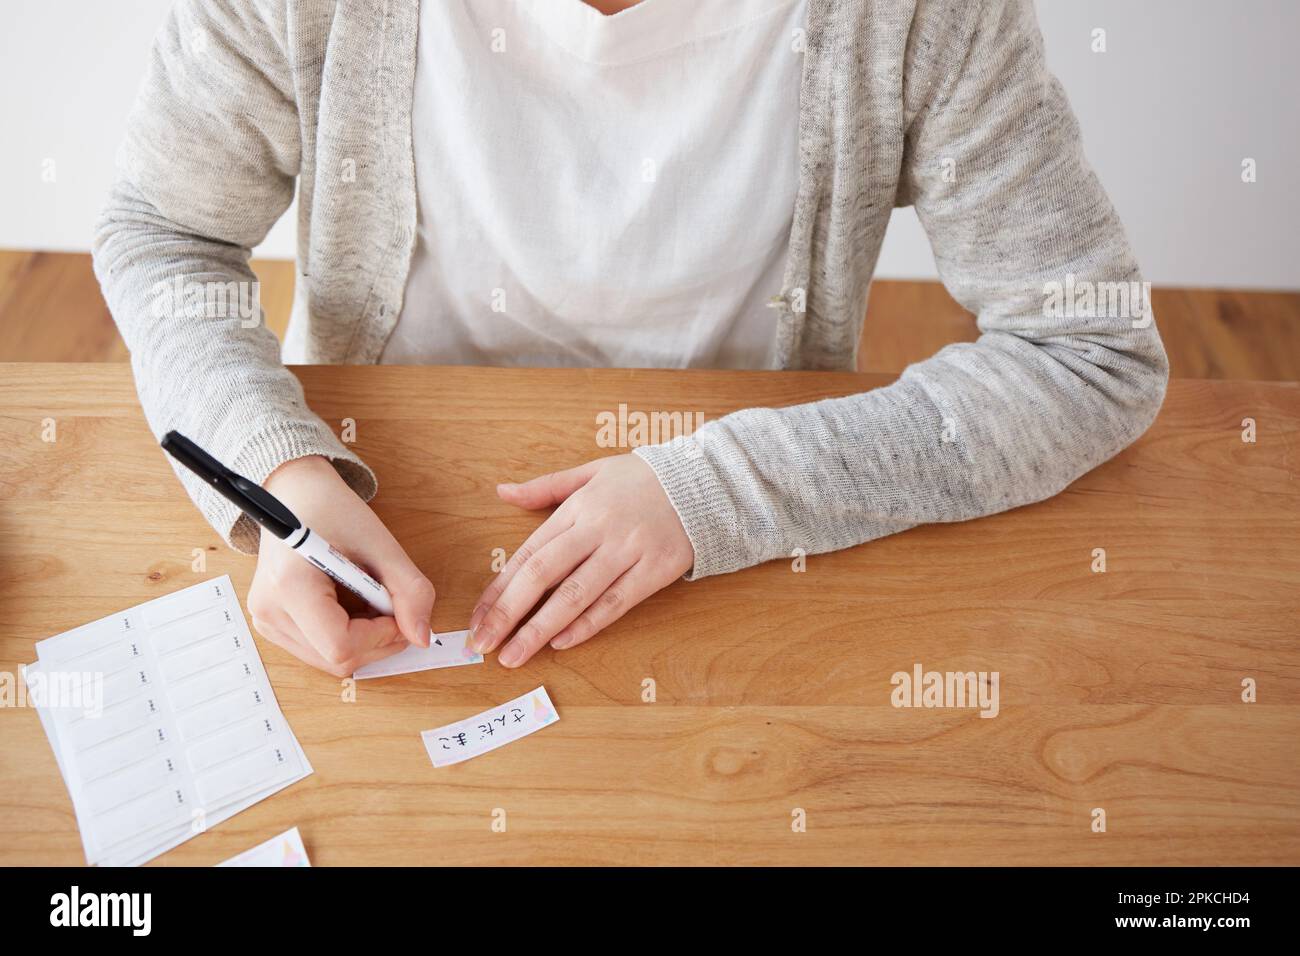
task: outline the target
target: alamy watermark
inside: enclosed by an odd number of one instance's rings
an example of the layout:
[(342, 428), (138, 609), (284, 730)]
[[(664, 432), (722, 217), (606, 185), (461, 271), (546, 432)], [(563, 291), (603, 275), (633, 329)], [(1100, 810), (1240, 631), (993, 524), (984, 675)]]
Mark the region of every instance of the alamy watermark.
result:
[(703, 426), (705, 419), (704, 412), (629, 411), (627, 403), (620, 403), (616, 411), (602, 411), (596, 415), (596, 445), (601, 448), (627, 448), (658, 444), (693, 433)]
[(51, 910), (49, 920), (52, 927), (116, 927), (129, 928), (134, 936), (149, 936), (151, 931), (151, 892), (81, 892), (79, 885), (72, 885), (68, 893), (56, 893), (50, 897)]
[(895, 688), (891, 693), (891, 704), (897, 708), (979, 708), (981, 718), (993, 718), (999, 714), (1000, 672), (954, 672), (924, 671), (920, 663), (916, 663), (911, 672), (901, 671), (893, 673), (890, 683)]
[(201, 282), (187, 281), (183, 276), (176, 276), (172, 280), (156, 282), (150, 291), (153, 297), (153, 314), (155, 318), (182, 318), (237, 319), (243, 328), (251, 328), (259, 324), (261, 314), (260, 295), (260, 283), (256, 281)]
[(104, 703), (104, 672), (48, 671), (29, 668), (20, 678), (12, 672), (0, 671), (0, 707), (34, 707), (46, 710), (62, 709), (78, 711), (86, 718), (96, 719), (102, 716)]
[(1064, 282), (1051, 281), (1044, 283), (1043, 292), (1044, 296), (1043, 315), (1047, 318), (1106, 318), (1130, 320), (1133, 329), (1146, 329), (1152, 324), (1151, 295), (1151, 282), (1097, 282), (1079, 279), (1074, 273), (1068, 273)]

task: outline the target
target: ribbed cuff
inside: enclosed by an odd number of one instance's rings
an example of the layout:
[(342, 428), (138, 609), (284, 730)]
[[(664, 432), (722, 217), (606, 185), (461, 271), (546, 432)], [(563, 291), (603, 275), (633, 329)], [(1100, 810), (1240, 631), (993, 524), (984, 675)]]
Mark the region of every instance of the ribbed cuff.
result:
[(632, 451), (652, 468), (684, 527), (695, 553), (694, 564), (684, 577), (689, 581), (736, 570), (734, 543), (739, 533), (738, 519), (710, 463), (696, 439), (691, 436), (680, 436), (667, 443), (639, 447)]
[[(277, 422), (250, 434), (240, 449), (230, 458), (223, 457), (220, 449), (209, 450), (236, 472), (260, 484), (277, 468), (286, 462), (314, 455), (326, 457), (356, 494), (367, 502), (377, 493), (377, 480), (373, 472), (321, 421), (292, 420), (287, 422)], [(228, 500), (184, 470), (177, 471), (203, 514), (231, 547), (246, 554), (257, 554), (260, 539), (260, 528)]]

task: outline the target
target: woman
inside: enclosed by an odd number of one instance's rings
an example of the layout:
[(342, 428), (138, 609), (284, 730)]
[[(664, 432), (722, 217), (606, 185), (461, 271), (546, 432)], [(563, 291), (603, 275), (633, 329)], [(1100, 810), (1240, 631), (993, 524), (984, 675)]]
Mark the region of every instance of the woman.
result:
[(1150, 425), (1164, 397), (1168, 362), (1143, 301), (1124, 309), (1052, 306), (1049, 288), (1127, 288), (1140, 277), (1120, 222), (1082, 154), (1079, 132), (1062, 90), (1048, 72), (1030, 0), (355, 0), (179, 0), (159, 38), (120, 156), (120, 176), (97, 233), (95, 267), (130, 350), (143, 407), (155, 432), (178, 429), (281, 498), (330, 541), (370, 568), (394, 593), (395, 618), (349, 618), (326, 577), (273, 542), (260, 549), (255, 527), (187, 473), (179, 475), (203, 513), (235, 548), (260, 554), (248, 604), (258, 630), (308, 663), (340, 675), (426, 639), (435, 591), (366, 504), (377, 488), (373, 473), (309, 410), (270, 330), (218, 308), (189, 316), (156, 306), (157, 289), (173, 283), (252, 283), (247, 258), (299, 189), (299, 289), (283, 355), (289, 361), (852, 369), (872, 271), (892, 208), (915, 204), (950, 292), (979, 318), (979, 342), (949, 346), (884, 389), (793, 408), (741, 410), (680, 439), (498, 489), (504, 501), (530, 509), (559, 505), (483, 593), (470, 623), (473, 646), (517, 667), (543, 646), (574, 647), (672, 580), (729, 572), (793, 552), (841, 549), (926, 522), (965, 520), (1046, 498), (1128, 445)]

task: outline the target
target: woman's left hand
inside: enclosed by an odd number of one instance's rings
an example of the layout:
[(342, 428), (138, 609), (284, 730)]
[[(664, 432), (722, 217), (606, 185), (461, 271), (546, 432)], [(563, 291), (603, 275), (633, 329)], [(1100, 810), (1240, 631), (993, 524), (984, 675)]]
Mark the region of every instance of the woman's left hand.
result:
[[(519, 667), (547, 643), (562, 650), (584, 642), (646, 598), (681, 577), (694, 565), (694, 548), (651, 467), (636, 455), (625, 454), (596, 460), (578, 467), (542, 476), (520, 484), (501, 484), (496, 491), (504, 501), (530, 510), (559, 505), (555, 512), (524, 542), (481, 596), (470, 620), (470, 647), (481, 653), (491, 652), (514, 631), (514, 637), (502, 649), (498, 659), (505, 667)], [(553, 593), (525, 624), (523, 618), (551, 588)]]

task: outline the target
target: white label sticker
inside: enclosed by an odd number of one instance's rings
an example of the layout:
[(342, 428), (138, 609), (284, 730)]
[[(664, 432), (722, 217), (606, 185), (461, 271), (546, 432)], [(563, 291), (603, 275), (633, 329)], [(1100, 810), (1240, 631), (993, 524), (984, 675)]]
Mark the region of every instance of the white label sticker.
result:
[(534, 732), (557, 721), (559, 717), (543, 686), (535, 690), (470, 718), (432, 730), (424, 731), (421, 736), (435, 768), (460, 762), (490, 751)]
[(482, 655), (474, 652), (467, 645), (469, 632), (464, 630), (436, 635), (442, 644), (431, 642), (427, 649), (412, 645), (400, 652), (382, 660), (367, 664), (353, 673), (354, 679), (366, 679), (399, 675), (433, 669), (483, 663)]
[(295, 826), (284, 833), (217, 865), (219, 867), (311, 867), (298, 828)]

